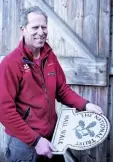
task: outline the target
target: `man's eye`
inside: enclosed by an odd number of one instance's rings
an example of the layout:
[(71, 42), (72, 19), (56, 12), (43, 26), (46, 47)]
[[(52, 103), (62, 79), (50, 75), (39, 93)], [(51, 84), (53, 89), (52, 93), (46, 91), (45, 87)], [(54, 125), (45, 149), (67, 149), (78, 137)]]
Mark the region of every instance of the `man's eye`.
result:
[(37, 27), (33, 27), (34, 30), (35, 28), (35, 30), (39, 28)]
[(42, 29), (47, 29), (47, 27), (43, 26)]

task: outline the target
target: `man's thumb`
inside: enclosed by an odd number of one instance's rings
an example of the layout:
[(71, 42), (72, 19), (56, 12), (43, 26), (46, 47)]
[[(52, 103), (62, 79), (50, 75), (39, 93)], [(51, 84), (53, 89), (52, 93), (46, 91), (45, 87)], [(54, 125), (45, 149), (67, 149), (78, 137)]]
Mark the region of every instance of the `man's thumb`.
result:
[(52, 151), (57, 151), (57, 149), (51, 144), (53, 143), (49, 143), (49, 146)]

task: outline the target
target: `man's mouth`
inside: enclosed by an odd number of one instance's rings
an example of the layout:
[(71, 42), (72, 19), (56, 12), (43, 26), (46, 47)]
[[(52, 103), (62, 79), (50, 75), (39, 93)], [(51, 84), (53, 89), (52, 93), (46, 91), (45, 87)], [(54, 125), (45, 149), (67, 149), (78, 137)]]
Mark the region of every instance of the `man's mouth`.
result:
[(43, 41), (46, 39), (43, 38), (34, 38), (35, 41), (39, 43), (45, 42)]
[(44, 40), (46, 38), (33, 38), (36, 40)]

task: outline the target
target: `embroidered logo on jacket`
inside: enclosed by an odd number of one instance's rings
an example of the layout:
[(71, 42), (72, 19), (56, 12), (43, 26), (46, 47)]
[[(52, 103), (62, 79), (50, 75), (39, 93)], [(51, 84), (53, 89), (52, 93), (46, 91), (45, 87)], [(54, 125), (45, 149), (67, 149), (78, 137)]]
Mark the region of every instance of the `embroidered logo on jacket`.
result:
[(29, 64), (24, 64), (24, 69), (26, 72), (30, 71), (30, 69), (28, 65)]
[(56, 75), (56, 72), (50, 72), (49, 71), (48, 76), (52, 75)]

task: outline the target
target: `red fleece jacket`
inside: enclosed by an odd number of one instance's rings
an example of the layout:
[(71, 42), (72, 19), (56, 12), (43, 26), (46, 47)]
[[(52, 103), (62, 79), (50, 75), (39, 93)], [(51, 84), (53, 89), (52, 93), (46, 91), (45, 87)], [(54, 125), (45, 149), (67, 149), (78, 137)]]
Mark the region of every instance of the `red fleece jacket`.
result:
[(24, 44), (22, 40), (18, 47), (12, 52), (7, 56), (4, 59), (0, 65), (0, 121), (6, 128), (7, 133), (18, 138), (25, 143), (32, 145), (36, 139), (40, 136), (46, 137), (46, 138), (50, 137), (53, 133), (57, 118), (55, 107), (55, 99), (68, 106), (77, 108), (79, 110), (83, 110), (87, 101), (81, 97), (72, 90), (70, 88), (66, 83), (65, 75), (55, 55), (52, 50), (46, 42), (44, 46), (41, 50), (41, 66), (37, 65), (33, 59), (32, 53), (26, 48), (24, 48)]

